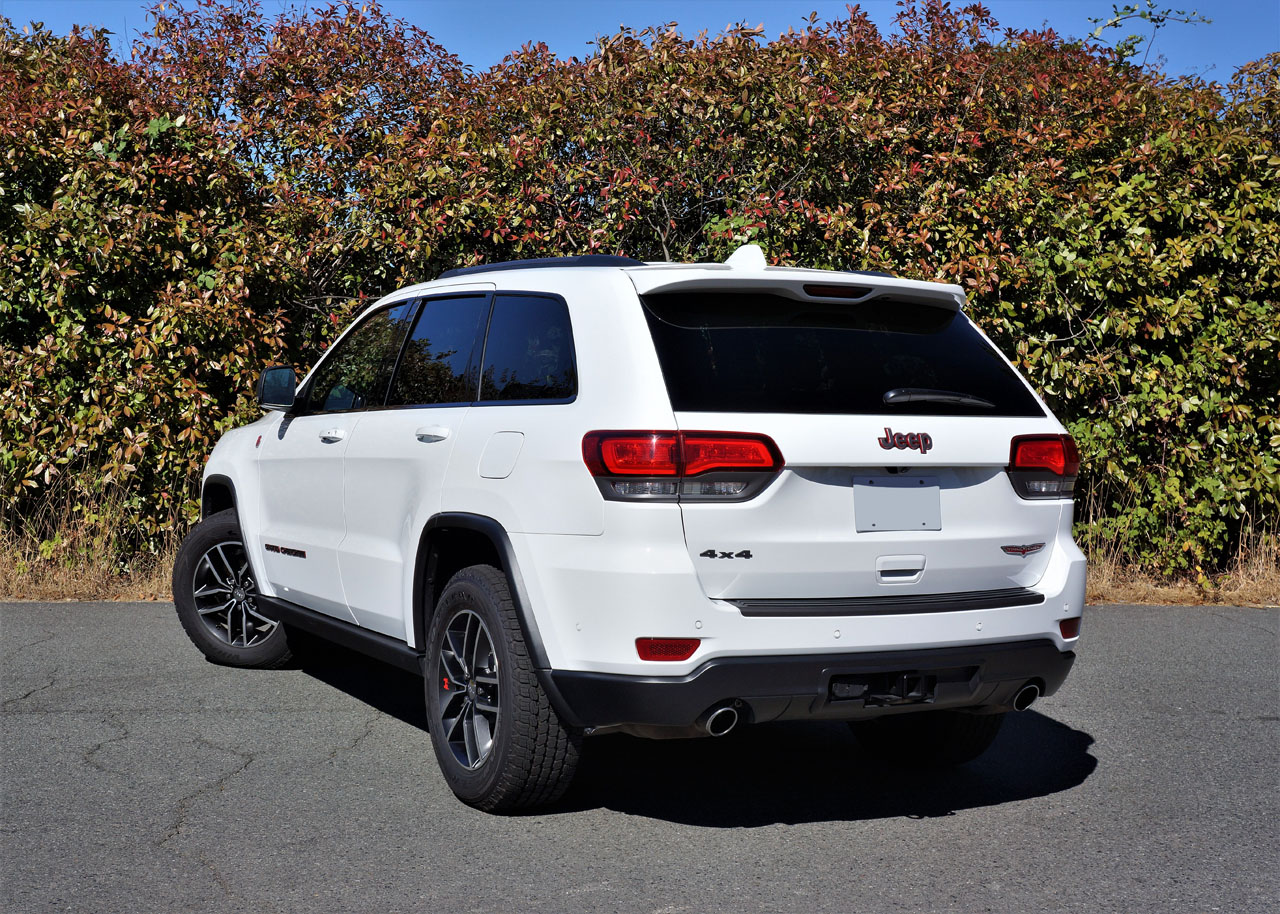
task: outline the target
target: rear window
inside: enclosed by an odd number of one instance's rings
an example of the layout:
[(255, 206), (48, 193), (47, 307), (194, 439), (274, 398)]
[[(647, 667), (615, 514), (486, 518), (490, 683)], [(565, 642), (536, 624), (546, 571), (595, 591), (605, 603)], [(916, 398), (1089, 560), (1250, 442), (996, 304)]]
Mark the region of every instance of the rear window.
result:
[(769, 293), (658, 293), (642, 300), (674, 410), (689, 411), (912, 415), (1043, 416), (1043, 410), (1015, 373), (970, 322), (958, 312), (908, 301), (883, 298), (865, 304), (800, 301)]

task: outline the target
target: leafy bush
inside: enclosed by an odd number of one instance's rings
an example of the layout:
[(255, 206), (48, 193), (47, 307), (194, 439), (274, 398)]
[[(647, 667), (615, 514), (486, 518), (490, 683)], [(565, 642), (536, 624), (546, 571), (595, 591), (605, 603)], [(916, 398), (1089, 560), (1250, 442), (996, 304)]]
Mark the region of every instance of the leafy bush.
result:
[(370, 7), (345, 4), (268, 21), (249, 0), (159, 6), (130, 63), (112, 60), (100, 36), (21, 35), (6, 23), (0, 49), (0, 468), (0, 508), (18, 520), (57, 482), (84, 506), (116, 486), (140, 521), (120, 534), (137, 549), (192, 519), (199, 466), (221, 430), (254, 414), (249, 397), (257, 368), (276, 358), (305, 365), (363, 301), (457, 264), (552, 254), (616, 252), (647, 258), (720, 260), (743, 240), (761, 242), (776, 263), (876, 269), (964, 284), (974, 318), (1027, 373), (1076, 436), (1085, 458), (1081, 536), (1090, 546), (1152, 571), (1203, 577), (1227, 561), (1243, 533), (1278, 524), (1280, 218), (1280, 54), (1248, 66), (1229, 87), (1166, 80), (1097, 45), (1066, 41), (1051, 32), (1002, 33), (985, 9), (907, 4), (896, 36), (883, 36), (861, 13), (765, 42), (749, 28), (691, 41), (668, 29), (619, 32), (585, 59), (559, 60), (543, 46), (527, 46), (485, 73), (472, 73), (427, 36)]

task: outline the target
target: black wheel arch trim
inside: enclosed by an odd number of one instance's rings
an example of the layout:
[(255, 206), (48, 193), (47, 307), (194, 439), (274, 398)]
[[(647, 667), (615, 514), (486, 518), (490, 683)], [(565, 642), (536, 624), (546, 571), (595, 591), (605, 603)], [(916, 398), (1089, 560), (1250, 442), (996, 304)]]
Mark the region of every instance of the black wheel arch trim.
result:
[[(224, 488), (229, 492), (231, 501), (230, 508), (237, 511), (238, 517), (238, 496), (234, 482), (230, 477), (224, 474), (211, 474), (202, 479), (200, 500), (201, 512), (200, 516), (202, 520), (217, 512), (208, 509), (209, 501), (207, 496), (211, 488)], [(217, 510), (225, 510), (225, 507), (221, 507)]]
[(557, 714), (566, 725), (580, 728), (582, 724), (564, 699), (550, 673), (551, 667), (508, 534), (500, 522), (487, 516), (463, 512), (442, 512), (429, 519), (421, 533), (415, 565), (413, 588), (413, 620), (415, 643), (420, 646), (419, 656), (425, 658), (426, 630), (437, 592), (446, 582), (434, 581), (434, 553), (431, 547), (433, 533), (443, 529), (463, 529), (481, 534), (491, 542), (500, 562), (500, 569), (507, 579), (522, 634), (539, 682)]

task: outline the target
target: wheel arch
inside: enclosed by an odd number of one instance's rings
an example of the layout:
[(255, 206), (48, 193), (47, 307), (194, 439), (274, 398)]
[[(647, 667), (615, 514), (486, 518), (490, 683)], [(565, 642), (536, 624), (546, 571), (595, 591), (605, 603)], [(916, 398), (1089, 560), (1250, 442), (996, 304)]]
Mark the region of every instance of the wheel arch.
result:
[(415, 643), (421, 646), (425, 643), (425, 634), (440, 593), (456, 571), (473, 564), (493, 564), (501, 570), (507, 579), (531, 656), (538, 668), (550, 667), (546, 655), (507, 533), (498, 521), (486, 516), (460, 512), (448, 512), (435, 515), (428, 520), (420, 536), (415, 564), (413, 588), (413, 619)]
[(237, 510), (237, 500), (234, 482), (228, 476), (221, 474), (211, 474), (203, 480), (201, 492), (201, 519), (207, 518), (222, 511), (230, 509)]
[(413, 627), (415, 643), (420, 651), (426, 651), (426, 632), (439, 595), (454, 571), (472, 564), (495, 564), (506, 577), (524, 640), (540, 683), (557, 713), (567, 725), (582, 726), (560, 694), (550, 675), (550, 664), (528, 597), (509, 536), (500, 522), (490, 517), (462, 512), (447, 512), (433, 516), (426, 524), (420, 536), (414, 569), (413, 586)]

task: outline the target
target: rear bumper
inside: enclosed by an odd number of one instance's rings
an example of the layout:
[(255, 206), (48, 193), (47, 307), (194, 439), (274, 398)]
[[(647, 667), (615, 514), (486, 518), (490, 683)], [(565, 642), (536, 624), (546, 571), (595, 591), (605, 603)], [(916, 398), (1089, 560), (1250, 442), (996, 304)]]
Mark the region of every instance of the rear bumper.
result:
[(752, 722), (791, 719), (853, 719), (928, 709), (959, 708), (1002, 710), (1010, 707), (1015, 693), (1028, 682), (1037, 681), (1045, 695), (1054, 693), (1067, 677), (1076, 656), (1072, 651), (1060, 651), (1050, 639), (923, 650), (783, 656), (722, 657), (708, 660), (684, 677), (647, 677), (579, 671), (548, 671), (569, 718), (583, 727), (640, 726), (688, 728), (710, 710), (722, 703), (740, 701), (739, 713)]

